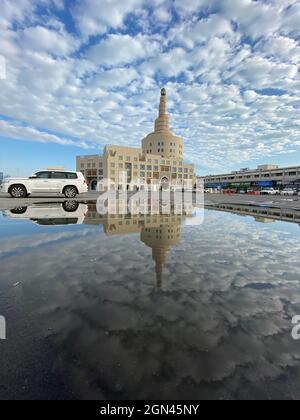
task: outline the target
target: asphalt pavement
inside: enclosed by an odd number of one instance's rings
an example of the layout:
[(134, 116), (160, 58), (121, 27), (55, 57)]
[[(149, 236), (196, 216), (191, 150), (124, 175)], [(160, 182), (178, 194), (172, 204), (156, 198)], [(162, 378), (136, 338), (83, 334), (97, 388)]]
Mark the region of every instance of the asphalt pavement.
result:
[[(277, 196), (259, 196), (236, 194), (205, 194), (205, 199), (204, 201), (206, 205), (211, 205), (224, 203), (228, 204), (229, 203), (245, 205), (264, 205), (272, 207), (300, 209), (300, 197), (296, 196), (289, 197)], [(0, 193), (0, 209), (9, 209), (27, 206), (34, 203), (53, 202), (63, 202), (67, 200), (63, 195), (47, 195), (45, 194), (35, 195), (22, 199), (13, 199), (7, 194)], [(99, 195), (99, 192), (89, 192), (79, 196), (74, 199), (76, 201), (96, 201)]]

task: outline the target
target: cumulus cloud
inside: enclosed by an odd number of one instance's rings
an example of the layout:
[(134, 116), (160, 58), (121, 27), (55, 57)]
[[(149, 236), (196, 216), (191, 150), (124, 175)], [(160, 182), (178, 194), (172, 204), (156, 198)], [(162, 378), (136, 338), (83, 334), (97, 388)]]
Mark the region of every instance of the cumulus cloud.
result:
[(109, 35), (107, 38), (98, 44), (90, 48), (87, 54), (87, 58), (94, 62), (95, 64), (104, 66), (106, 65), (110, 66), (124, 64), (128, 64), (140, 59), (142, 59), (154, 54), (158, 48), (158, 44), (155, 42), (152, 43), (148, 38), (143, 36), (133, 37), (129, 35)]
[(55, 30), (46, 28), (46, 27), (37, 26), (33, 27), (26, 28), (19, 34), (20, 42), (21, 46), (27, 50), (40, 51), (48, 52), (55, 55), (67, 55), (73, 52), (76, 48), (77, 43), (74, 38), (70, 35), (64, 32), (59, 32)]
[(117, 0), (101, 0), (101, 4), (96, 0), (85, 0), (81, 1), (77, 1), (72, 13), (77, 26), (83, 35), (88, 36), (104, 33), (110, 28), (122, 28), (125, 17), (131, 12), (135, 12), (142, 2), (139, 0), (124, 0), (121, 2)]

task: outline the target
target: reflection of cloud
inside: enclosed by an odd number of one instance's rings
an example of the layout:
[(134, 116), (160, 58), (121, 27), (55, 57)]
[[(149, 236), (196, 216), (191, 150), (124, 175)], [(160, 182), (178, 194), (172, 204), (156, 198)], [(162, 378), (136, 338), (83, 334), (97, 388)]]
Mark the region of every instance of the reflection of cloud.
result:
[[(286, 234), (283, 224), (273, 227), (255, 224), (254, 220), (207, 212), (204, 225), (183, 230), (183, 242), (168, 253), (164, 289), (158, 292), (153, 285), (155, 273), (150, 250), (140, 242), (138, 235), (103, 237), (83, 235), (58, 247), (54, 242), (5, 260), (2, 269), (2, 277), (9, 285), (16, 281), (16, 264), (22, 268), (22, 304), (25, 330), (29, 335), (28, 318), (38, 318), (40, 326), (33, 334), (32, 340), (42, 341), (53, 350), (55, 357), (51, 371), (64, 380), (78, 398), (164, 398), (168, 399), (195, 398), (255, 398), (298, 397), (299, 371), (291, 368), (299, 367), (300, 351), (299, 344), (290, 339), (290, 318), (300, 306), (299, 290), (300, 272), (298, 261), (300, 248), (299, 237), (292, 233)], [(22, 349), (25, 369), (27, 347)]]

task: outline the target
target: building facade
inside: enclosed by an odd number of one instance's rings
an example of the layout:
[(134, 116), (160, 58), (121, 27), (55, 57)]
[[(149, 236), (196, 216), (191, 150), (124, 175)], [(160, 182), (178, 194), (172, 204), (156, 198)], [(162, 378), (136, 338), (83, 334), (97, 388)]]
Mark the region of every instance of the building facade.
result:
[(167, 113), (167, 94), (165, 89), (162, 89), (160, 98), (159, 115), (155, 122), (154, 132), (145, 137), (142, 141), (142, 148), (137, 148), (109, 145), (105, 146), (103, 155), (82, 156), (78, 156), (76, 164), (77, 170), (83, 173), (92, 190), (96, 188), (98, 182), (104, 179), (112, 181), (111, 189), (117, 184), (118, 188), (125, 185), (127, 189), (137, 189), (146, 185), (153, 185), (156, 189), (164, 185), (172, 186), (185, 185), (194, 186), (196, 182), (196, 178), (194, 165), (185, 163), (183, 159), (184, 155), (184, 148), (183, 139), (173, 134), (170, 127), (169, 116)]
[(284, 188), (285, 187), (300, 187), (300, 166), (289, 167), (281, 168), (276, 165), (260, 165), (256, 170), (246, 169), (242, 169), (239, 171), (233, 172), (229, 174), (213, 175), (203, 177), (199, 177), (199, 179), (204, 180), (204, 184), (205, 188), (220, 188), (224, 189), (232, 187), (247, 187), (255, 189), (270, 187)]

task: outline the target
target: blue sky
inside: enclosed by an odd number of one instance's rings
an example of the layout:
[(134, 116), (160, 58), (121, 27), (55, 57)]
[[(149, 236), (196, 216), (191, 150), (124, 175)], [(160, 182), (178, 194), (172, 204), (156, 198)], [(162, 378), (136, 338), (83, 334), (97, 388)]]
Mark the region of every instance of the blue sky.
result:
[(142, 138), (152, 130), (157, 111), (160, 87), (165, 86), (168, 91), (168, 106), (174, 132), (184, 137), (186, 160), (195, 163), (198, 174), (223, 172), (264, 163), (291, 165), (300, 164), (300, 82), (299, 71), (300, 49), (300, 0), (121, 0), (0, 0), (0, 170), (8, 174), (22, 176), (51, 165), (62, 165), (70, 169), (75, 168), (75, 155), (101, 153), (105, 144), (127, 144), (139, 147)]

